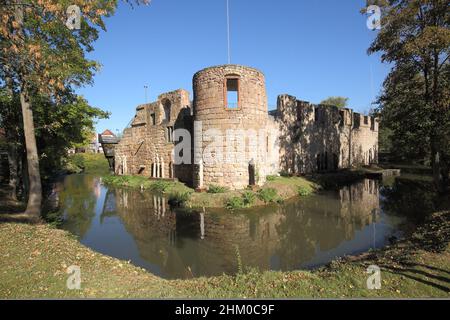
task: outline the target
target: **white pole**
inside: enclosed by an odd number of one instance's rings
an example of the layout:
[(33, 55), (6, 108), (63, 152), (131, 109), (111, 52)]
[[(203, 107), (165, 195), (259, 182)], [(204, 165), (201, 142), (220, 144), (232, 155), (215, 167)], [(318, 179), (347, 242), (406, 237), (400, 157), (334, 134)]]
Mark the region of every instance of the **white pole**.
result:
[(145, 105), (147, 103), (148, 99), (147, 93), (148, 87), (148, 85), (144, 85), (145, 93)]
[(228, 56), (228, 64), (231, 64), (231, 57), (230, 40), (230, 24), (229, 7), (229, 0), (226, 1), (227, 7), (227, 38)]

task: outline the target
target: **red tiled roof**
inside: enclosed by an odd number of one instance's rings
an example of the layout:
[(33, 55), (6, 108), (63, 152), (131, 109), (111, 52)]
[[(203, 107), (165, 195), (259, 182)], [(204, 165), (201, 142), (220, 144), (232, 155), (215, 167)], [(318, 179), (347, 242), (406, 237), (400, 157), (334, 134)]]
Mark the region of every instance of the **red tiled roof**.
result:
[(112, 132), (108, 129), (107, 129), (102, 133), (101, 134), (101, 135), (110, 136), (116, 136), (112, 133), (114, 132)]

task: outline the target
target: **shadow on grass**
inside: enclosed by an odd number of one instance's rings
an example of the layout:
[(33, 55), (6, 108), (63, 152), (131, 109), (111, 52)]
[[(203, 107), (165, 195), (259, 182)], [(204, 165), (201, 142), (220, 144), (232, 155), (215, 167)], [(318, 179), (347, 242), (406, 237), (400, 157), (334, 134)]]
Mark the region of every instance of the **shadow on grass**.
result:
[(417, 252), (422, 251), (433, 253), (443, 254), (450, 242), (450, 211), (445, 211), (432, 214), (419, 226), (410, 237), (398, 243), (391, 248), (372, 253), (370, 256), (366, 256), (368, 261), (364, 260), (362, 264), (366, 267), (371, 263), (375, 263), (383, 270), (392, 274), (399, 275), (412, 280), (428, 285), (450, 294), (450, 270), (446, 270), (442, 268), (421, 263), (412, 262), (411, 259)]
[[(435, 275), (421, 270), (410, 268), (404, 269), (391, 266), (387, 265), (380, 265), (381, 269), (396, 275), (401, 275), (412, 280), (423, 283), (423, 284), (431, 286), (447, 293), (450, 293), (450, 286), (447, 285), (450, 284), (450, 278)], [(430, 279), (438, 281), (436, 282), (430, 281), (432, 280)], [(445, 283), (438, 283), (443, 282)]]
[(0, 223), (18, 223), (35, 224), (40, 221), (34, 218), (24, 214), (26, 207), (24, 204), (16, 200), (11, 199), (10, 194), (10, 189), (8, 185), (0, 185)]

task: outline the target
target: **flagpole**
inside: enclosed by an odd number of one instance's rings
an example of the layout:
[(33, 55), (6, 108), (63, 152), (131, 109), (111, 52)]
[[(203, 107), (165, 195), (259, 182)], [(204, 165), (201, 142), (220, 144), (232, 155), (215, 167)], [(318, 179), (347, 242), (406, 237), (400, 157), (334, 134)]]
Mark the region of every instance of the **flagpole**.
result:
[(226, 0), (227, 12), (227, 39), (228, 57), (228, 64), (231, 64), (231, 57), (230, 40), (230, 23), (229, 6), (229, 0)]

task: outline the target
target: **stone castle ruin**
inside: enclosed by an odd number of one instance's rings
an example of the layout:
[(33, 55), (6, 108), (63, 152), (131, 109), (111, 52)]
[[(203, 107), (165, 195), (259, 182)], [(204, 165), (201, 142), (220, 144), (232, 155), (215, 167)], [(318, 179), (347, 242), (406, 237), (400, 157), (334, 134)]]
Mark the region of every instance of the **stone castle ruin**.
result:
[(176, 179), (202, 191), (212, 185), (227, 186), (231, 189), (243, 189), (249, 186), (264, 184), (267, 176), (284, 172), (288, 174), (304, 174), (329, 171), (377, 163), (378, 153), (378, 122), (375, 118), (355, 113), (351, 109), (312, 104), (297, 100), (294, 96), (279, 95), (276, 110), (268, 112), (265, 78), (261, 72), (253, 68), (236, 65), (225, 65), (203, 69), (193, 76), (193, 101), (190, 100), (189, 93), (183, 89), (161, 94), (155, 102), (138, 106), (135, 117), (125, 130), (119, 143), (115, 147), (114, 170), (117, 175), (141, 175), (156, 179)]

